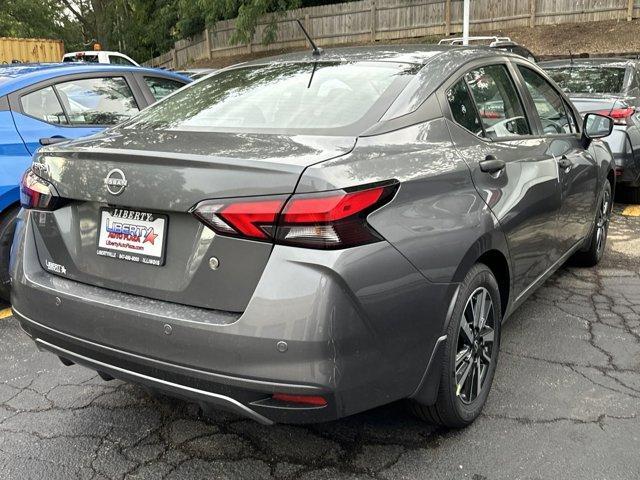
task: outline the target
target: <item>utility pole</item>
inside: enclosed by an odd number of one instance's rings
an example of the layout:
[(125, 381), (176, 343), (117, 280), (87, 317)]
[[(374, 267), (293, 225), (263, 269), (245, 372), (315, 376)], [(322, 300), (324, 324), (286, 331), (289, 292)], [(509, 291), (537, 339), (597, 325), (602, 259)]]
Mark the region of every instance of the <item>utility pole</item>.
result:
[(470, 12), (470, 0), (464, 0), (463, 21), (463, 46), (467, 46), (469, 42), (469, 34)]

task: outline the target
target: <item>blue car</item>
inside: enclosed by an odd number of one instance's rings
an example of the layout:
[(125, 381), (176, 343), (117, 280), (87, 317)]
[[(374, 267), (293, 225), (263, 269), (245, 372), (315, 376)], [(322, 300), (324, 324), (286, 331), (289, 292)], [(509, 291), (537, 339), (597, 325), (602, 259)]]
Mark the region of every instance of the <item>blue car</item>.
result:
[(187, 77), (163, 70), (101, 64), (60, 63), (56, 64), (23, 64), (0, 67), (0, 299), (8, 300), (10, 288), (8, 265), (15, 222), (19, 209), (19, 184), (22, 174), (30, 164), (32, 155), (40, 146), (94, 134), (129, 117), (191, 81)]

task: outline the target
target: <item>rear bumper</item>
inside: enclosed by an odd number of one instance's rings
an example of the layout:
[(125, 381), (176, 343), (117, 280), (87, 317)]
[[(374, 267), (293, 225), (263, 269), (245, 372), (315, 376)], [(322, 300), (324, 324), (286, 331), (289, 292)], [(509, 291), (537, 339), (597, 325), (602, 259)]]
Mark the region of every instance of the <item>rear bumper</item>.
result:
[[(425, 377), (438, 377), (437, 371), (424, 375), (443, 331), (447, 308), (457, 285), (428, 283), (393, 247), (383, 242), (345, 251), (323, 252), (276, 246), (249, 305), (242, 315), (197, 308), (145, 298), (87, 285), (44, 271), (38, 261), (28, 213), (18, 227), (12, 269), (12, 302), (17, 318), (38, 346), (61, 357), (118, 378), (139, 383), (207, 405), (228, 409), (263, 422), (305, 423), (331, 420), (413, 395), (420, 384), (436, 389)], [(328, 401), (326, 407), (305, 407), (277, 404), (269, 399), (274, 392), (322, 396)], [(286, 351), (279, 351), (278, 342), (286, 342)]]
[[(215, 407), (244, 416), (265, 424), (295, 420), (299, 422), (320, 422), (336, 418), (335, 402), (323, 389), (307, 386), (255, 381), (221, 375), (172, 364), (110, 348), (56, 331), (30, 319), (14, 308), (14, 315), (20, 322), (23, 329), (35, 342), (39, 349), (51, 352), (59, 357), (67, 364), (75, 363), (97, 371), (103, 375), (143, 385), (170, 395), (198, 403), (204, 408)], [(311, 407), (279, 406), (272, 402), (272, 407), (260, 405), (269, 402), (271, 392), (283, 392), (304, 395), (323, 395), (327, 400), (327, 407)]]

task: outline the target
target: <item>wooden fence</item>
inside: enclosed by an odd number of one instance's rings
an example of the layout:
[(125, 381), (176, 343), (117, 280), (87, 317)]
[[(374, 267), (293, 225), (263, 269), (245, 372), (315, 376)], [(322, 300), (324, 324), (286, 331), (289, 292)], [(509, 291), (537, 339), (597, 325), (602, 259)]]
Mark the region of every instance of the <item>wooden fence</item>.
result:
[(60, 62), (64, 54), (64, 43), (60, 40), (25, 38), (16, 38), (0, 37), (0, 63), (11, 63), (12, 61), (27, 62)]
[[(294, 20), (301, 19), (318, 45), (323, 46), (407, 39), (429, 35), (448, 35), (462, 31), (463, 0), (361, 0), (355, 2), (334, 4), (289, 11), (277, 18), (278, 28), (275, 42), (265, 46), (261, 43), (262, 33), (269, 19), (265, 18), (259, 25), (253, 42), (243, 45), (231, 45), (230, 40), (235, 28), (235, 20), (220, 21), (216, 26), (188, 39), (178, 41), (171, 51), (148, 61), (145, 65), (168, 68), (179, 68), (197, 60), (272, 50), (304, 48), (306, 44), (305, 38)], [(628, 21), (640, 16), (640, 0), (471, 0), (471, 29), (472, 33), (518, 27), (553, 24), (590, 22), (604, 20), (619, 20)]]

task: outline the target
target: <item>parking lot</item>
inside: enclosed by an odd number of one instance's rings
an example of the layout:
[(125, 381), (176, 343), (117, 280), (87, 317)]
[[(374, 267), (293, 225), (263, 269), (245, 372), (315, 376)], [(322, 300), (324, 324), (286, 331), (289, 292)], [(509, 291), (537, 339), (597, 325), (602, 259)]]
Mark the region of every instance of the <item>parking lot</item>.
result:
[(524, 479), (631, 479), (640, 477), (640, 420), (638, 416), (640, 401), (640, 217), (622, 216), (623, 207), (616, 207), (606, 257), (597, 269), (563, 268), (520, 309), (505, 326), (497, 376), (484, 413), (471, 427), (461, 431), (438, 430), (417, 420), (399, 403), (328, 424), (301, 427), (281, 425), (268, 427), (221, 412), (203, 420), (194, 406), (170, 399), (156, 400), (141, 388), (116, 381), (104, 382), (93, 372), (76, 366), (64, 368), (53, 355), (38, 352), (11, 316), (0, 320), (0, 466), (1, 478), (94, 479), (302, 478), (307, 479), (351, 478)]

